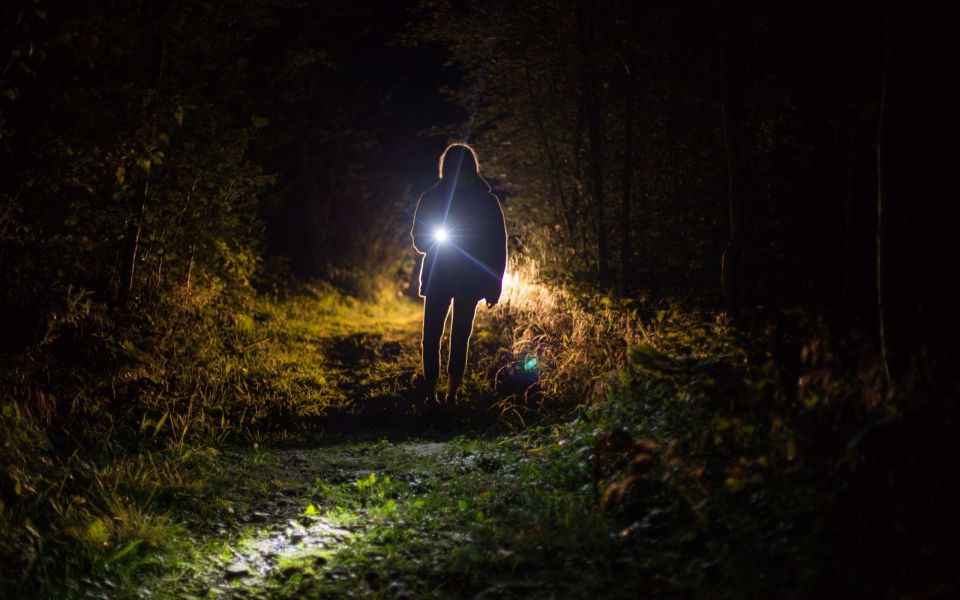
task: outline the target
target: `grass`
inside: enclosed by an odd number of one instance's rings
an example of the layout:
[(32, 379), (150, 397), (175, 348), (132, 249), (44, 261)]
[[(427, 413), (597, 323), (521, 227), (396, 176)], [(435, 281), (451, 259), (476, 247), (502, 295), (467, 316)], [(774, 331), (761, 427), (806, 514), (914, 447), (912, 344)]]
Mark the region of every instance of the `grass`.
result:
[[(224, 575), (223, 563), (235, 563), (239, 557), (247, 564), (267, 566), (265, 576), (242, 576), (243, 588), (250, 593), (263, 592), (275, 597), (375, 597), (469, 595), (494, 587), (516, 590), (570, 590), (584, 585), (583, 577), (571, 577), (569, 561), (584, 559), (602, 570), (589, 579), (589, 589), (613, 591), (630, 583), (612, 574), (608, 565), (625, 545), (607, 534), (610, 525), (596, 510), (590, 496), (568, 485), (578, 479), (565, 465), (551, 460), (547, 451), (529, 445), (530, 435), (483, 439), (458, 437), (446, 442), (375, 442), (344, 444), (329, 448), (266, 452), (262, 465), (275, 474), (293, 453), (312, 464), (314, 483), (283, 516), (256, 527), (237, 527), (226, 546), (207, 547), (182, 561), (181, 570), (152, 585), (161, 590), (200, 592), (234, 587), (237, 580)], [(322, 531), (346, 530), (346, 537), (323, 540)], [(186, 587), (170, 586), (190, 572)], [(533, 480), (540, 483), (532, 497), (528, 491)], [(432, 449), (428, 455), (416, 451), (426, 445)], [(586, 460), (581, 459), (580, 470), (588, 469)]]
[[(941, 545), (930, 535), (909, 539), (895, 531), (927, 531), (931, 523), (911, 498), (936, 483), (912, 477), (914, 488), (876, 486), (875, 479), (917, 472), (891, 458), (889, 442), (910, 422), (895, 398), (874, 392), (879, 372), (868, 364), (851, 371), (821, 332), (790, 338), (801, 360), (797, 368), (720, 320), (667, 302), (622, 301), (550, 286), (529, 266), (515, 269), (501, 306), (480, 310), (462, 401), (448, 408), (439, 426), (426, 426), (417, 410), (419, 306), (401, 297), (363, 303), (327, 287), (306, 287), (284, 298), (248, 297), (226, 309), (169, 309), (165, 324), (100, 343), (123, 359), (107, 376), (129, 401), (122, 408), (84, 388), (74, 402), (75, 425), (62, 437), (30, 402), (3, 400), (4, 461), (10, 471), (0, 506), (3, 558), (22, 567), (2, 576), (8, 594), (133, 596), (146, 590), (156, 596), (207, 595), (240, 590), (275, 597), (508, 597), (767, 596), (804, 597), (832, 592), (930, 590), (949, 585), (950, 551), (919, 561)], [(897, 580), (877, 574), (861, 555), (888, 564), (896, 556), (909, 574)], [(916, 451), (931, 457), (938, 436), (926, 435)], [(48, 398), (52, 390), (36, 386), (33, 399)]]

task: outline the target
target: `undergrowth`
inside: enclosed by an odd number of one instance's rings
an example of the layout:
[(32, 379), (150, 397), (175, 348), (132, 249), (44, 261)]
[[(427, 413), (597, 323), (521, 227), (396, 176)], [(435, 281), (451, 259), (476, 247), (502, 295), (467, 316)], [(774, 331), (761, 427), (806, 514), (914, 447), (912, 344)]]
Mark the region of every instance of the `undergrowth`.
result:
[[(498, 428), (448, 444), (444, 460), (405, 459), (384, 449), (393, 462), (369, 480), (325, 481), (295, 493), (321, 517), (348, 527), (363, 523), (362, 536), (319, 561), (335, 576), (315, 577), (318, 562), (281, 569), (270, 585), (276, 595), (335, 595), (357, 585), (378, 596), (502, 593), (529, 596), (531, 582), (550, 581), (549, 590), (584, 598), (598, 593), (726, 597), (897, 594), (955, 589), (957, 554), (949, 543), (957, 525), (949, 504), (960, 497), (950, 439), (958, 432), (954, 397), (925, 360), (917, 359), (911, 376), (892, 389), (867, 343), (838, 344), (822, 322), (801, 312), (733, 329), (724, 319), (672, 302), (616, 299), (544, 283), (532, 265), (514, 265), (501, 305), (478, 311), (469, 376), (459, 404), (499, 415)], [(185, 529), (239, 505), (225, 499), (224, 450), (255, 448), (241, 472), (253, 470), (275, 446), (310, 446), (378, 413), (377, 425), (396, 431), (415, 404), (418, 385), (418, 305), (401, 298), (360, 301), (322, 285), (279, 296), (250, 295), (225, 301), (189, 294), (120, 323), (84, 294), (72, 291), (44, 337), (3, 370), (2, 457), (8, 475), (0, 488), (2, 538), (3, 592), (54, 595), (64, 581), (100, 580), (123, 590), (172, 570), (166, 557), (182, 555)], [(255, 512), (253, 498), (240, 503)]]
[[(62, 306), (49, 316), (45, 334), (18, 356), (7, 356), (0, 377), (3, 392), (0, 454), (6, 475), (0, 485), (0, 558), (5, 564), (0, 591), (56, 590), (59, 582), (105, 568), (121, 572), (142, 570), (144, 557), (165, 549), (179, 534), (177, 525), (162, 512), (204, 486), (204, 456), (227, 443), (291, 442), (318, 434), (312, 428), (330, 413), (350, 408), (356, 396), (349, 387), (356, 382), (352, 355), (334, 361), (321, 345), (353, 335), (376, 340), (408, 336), (417, 312), (407, 300), (363, 302), (320, 284), (301, 286), (281, 298), (247, 293), (231, 297), (204, 290), (182, 290), (157, 304), (117, 313), (82, 291), (69, 290)], [(413, 357), (389, 373), (365, 372), (370, 384), (378, 380), (385, 393), (411, 377)], [(395, 341), (397, 356), (410, 354)]]

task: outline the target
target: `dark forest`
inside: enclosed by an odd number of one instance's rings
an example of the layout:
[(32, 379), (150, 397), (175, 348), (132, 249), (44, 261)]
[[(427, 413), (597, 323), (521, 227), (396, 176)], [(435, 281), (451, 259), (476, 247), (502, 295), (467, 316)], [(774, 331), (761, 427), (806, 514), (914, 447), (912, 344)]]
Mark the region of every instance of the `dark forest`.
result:
[[(456, 598), (831, 597), (948, 598), (960, 595), (960, 421), (958, 400), (960, 239), (954, 217), (960, 97), (960, 5), (879, 0), (868, 2), (305, 0), (114, 1), (8, 0), (0, 15), (0, 597)], [(426, 375), (425, 277), (447, 231), (427, 250), (411, 245), (411, 229), (431, 189), (447, 189), (437, 160), (456, 142), (468, 143), (503, 213), (508, 258), (496, 292), (478, 297), (465, 374)]]

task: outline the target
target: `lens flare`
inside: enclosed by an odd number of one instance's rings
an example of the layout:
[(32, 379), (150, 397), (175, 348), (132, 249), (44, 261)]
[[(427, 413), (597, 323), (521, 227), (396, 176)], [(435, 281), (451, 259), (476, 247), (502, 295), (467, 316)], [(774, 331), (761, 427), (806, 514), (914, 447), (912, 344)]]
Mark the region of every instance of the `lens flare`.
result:
[(444, 242), (448, 238), (448, 234), (445, 228), (438, 228), (435, 232), (435, 239), (439, 242)]

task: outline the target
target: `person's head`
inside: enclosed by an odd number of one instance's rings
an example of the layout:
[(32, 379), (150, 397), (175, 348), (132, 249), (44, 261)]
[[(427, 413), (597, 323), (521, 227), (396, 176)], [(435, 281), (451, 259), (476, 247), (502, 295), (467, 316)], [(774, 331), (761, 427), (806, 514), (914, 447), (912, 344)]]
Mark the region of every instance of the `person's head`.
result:
[(459, 178), (461, 174), (468, 174), (472, 176), (479, 176), (479, 162), (476, 153), (473, 148), (464, 142), (456, 142), (449, 145), (441, 155), (438, 166), (439, 176), (441, 180), (455, 181)]

